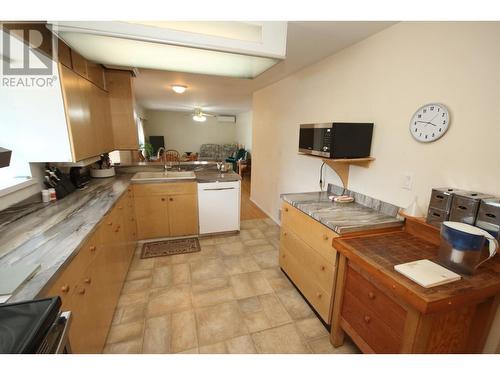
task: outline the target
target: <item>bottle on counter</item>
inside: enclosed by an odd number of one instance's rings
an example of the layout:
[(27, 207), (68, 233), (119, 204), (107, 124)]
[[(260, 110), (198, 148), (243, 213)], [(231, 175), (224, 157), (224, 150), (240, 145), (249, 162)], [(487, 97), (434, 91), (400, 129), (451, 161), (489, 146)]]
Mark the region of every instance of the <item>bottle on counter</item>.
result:
[(48, 189), (50, 196), (50, 201), (56, 201), (57, 199), (56, 190), (53, 188), (49, 188), (51, 189)]
[(50, 195), (50, 193), (48, 189), (44, 189), (44, 191), (43, 189), (41, 193), (42, 195), (42, 202), (47, 203), (51, 200)]

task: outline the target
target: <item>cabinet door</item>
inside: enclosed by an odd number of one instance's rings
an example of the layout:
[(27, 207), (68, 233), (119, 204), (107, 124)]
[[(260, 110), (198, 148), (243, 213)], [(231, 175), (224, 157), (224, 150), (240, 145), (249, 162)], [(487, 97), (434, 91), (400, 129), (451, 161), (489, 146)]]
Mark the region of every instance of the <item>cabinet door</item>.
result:
[(170, 232), (171, 236), (193, 235), (198, 233), (198, 217), (197, 196), (193, 194), (186, 194), (184, 195), (174, 195), (168, 197), (168, 212)]
[(167, 213), (167, 196), (153, 196), (149, 197), (141, 196), (134, 198), (134, 203), (136, 219), (138, 239), (145, 239), (161, 237), (165, 237), (170, 235), (169, 224), (169, 217)]
[(87, 62), (87, 67), (88, 79), (93, 83), (100, 88), (104, 90), (105, 89), (104, 70), (101, 65), (91, 62)]
[(87, 62), (85, 58), (72, 49), (71, 51), (71, 57), (73, 70), (79, 75), (85, 78), (88, 78), (87, 66)]
[(89, 99), (89, 87), (90, 83), (68, 68), (60, 64), (61, 74), (61, 80), (65, 105), (65, 110), (73, 156), (76, 162), (96, 155), (95, 138), (94, 130), (91, 124), (91, 119)]
[(107, 88), (109, 93), (112, 126), (113, 130), (114, 145), (116, 150), (138, 150), (138, 133), (134, 115), (134, 102), (132, 82), (132, 78), (131, 73), (127, 71), (111, 70), (107, 70), (105, 75)]
[(99, 133), (102, 138), (103, 148), (103, 152), (109, 152), (114, 150), (113, 130), (111, 121), (110, 104), (108, 94), (105, 90), (98, 90), (99, 104), (99, 110), (101, 113), (102, 118), (101, 119), (100, 131)]

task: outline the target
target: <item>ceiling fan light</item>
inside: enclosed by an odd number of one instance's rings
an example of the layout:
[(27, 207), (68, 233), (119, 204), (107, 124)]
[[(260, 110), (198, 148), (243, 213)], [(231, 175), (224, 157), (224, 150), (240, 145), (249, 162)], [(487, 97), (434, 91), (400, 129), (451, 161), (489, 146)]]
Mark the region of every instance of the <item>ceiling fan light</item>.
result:
[(173, 91), (179, 94), (181, 94), (185, 92), (187, 88), (187, 86), (181, 85), (172, 85), (171, 87)]
[(194, 114), (196, 115), (193, 115), (192, 119), (197, 122), (205, 122), (207, 119), (207, 117), (203, 115), (199, 114)]

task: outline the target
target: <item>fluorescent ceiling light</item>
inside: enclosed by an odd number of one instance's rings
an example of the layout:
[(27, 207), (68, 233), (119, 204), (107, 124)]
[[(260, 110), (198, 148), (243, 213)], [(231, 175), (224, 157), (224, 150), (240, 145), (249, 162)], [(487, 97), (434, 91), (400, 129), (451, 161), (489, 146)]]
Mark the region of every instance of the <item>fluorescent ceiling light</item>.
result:
[(205, 122), (207, 119), (207, 117), (203, 115), (199, 114), (194, 114), (196, 115), (193, 115), (192, 119), (197, 122)]
[(181, 85), (172, 85), (171, 87), (173, 91), (179, 94), (181, 94), (185, 92), (187, 88), (187, 86)]
[(114, 65), (192, 73), (225, 76), (240, 78), (254, 78), (281, 60), (276, 59), (244, 55), (179, 46), (105, 36), (91, 34), (68, 32), (61, 32), (60, 35), (67, 44), (88, 59), (106, 65)]

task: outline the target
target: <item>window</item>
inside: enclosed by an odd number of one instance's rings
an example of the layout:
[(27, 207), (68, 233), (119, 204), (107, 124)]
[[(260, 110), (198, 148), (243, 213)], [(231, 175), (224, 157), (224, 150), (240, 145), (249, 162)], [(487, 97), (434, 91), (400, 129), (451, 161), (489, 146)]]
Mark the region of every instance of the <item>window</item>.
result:
[(17, 185), (25, 182), (31, 180), (31, 171), (29, 163), (21, 157), (13, 150), (9, 167), (0, 168), (0, 191)]
[(145, 135), (143, 125), (143, 119), (138, 116), (137, 116), (136, 120), (138, 133), (138, 137), (139, 145), (141, 145), (145, 144)]

